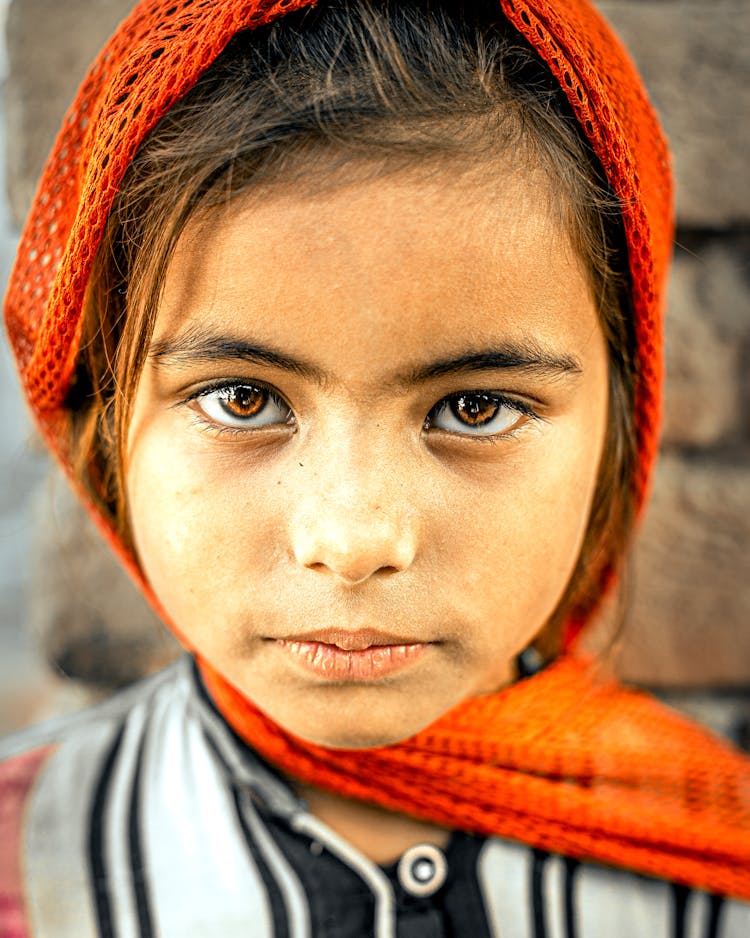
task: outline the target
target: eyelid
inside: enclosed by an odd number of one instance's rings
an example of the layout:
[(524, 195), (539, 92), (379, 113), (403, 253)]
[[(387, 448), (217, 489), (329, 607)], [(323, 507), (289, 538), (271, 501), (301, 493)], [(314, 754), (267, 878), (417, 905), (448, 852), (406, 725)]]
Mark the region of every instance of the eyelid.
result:
[(236, 378), (225, 378), (207, 382), (192, 390), (176, 404), (186, 404), (214, 392), (242, 387), (258, 388), (267, 391), (287, 403), (284, 395), (270, 383), (254, 378), (240, 377)]
[[(218, 433), (247, 433), (290, 425), (294, 415), (291, 405), (277, 389), (263, 381), (245, 378), (241, 379), (223, 379), (202, 386), (190, 392), (188, 396), (177, 402), (176, 406), (187, 405), (194, 413), (195, 418), (206, 428)], [(225, 421), (214, 416), (200, 405), (200, 400), (221, 392), (240, 388), (257, 389), (266, 393), (275, 406), (288, 411), (287, 420), (273, 420), (255, 425), (251, 422), (243, 423), (244, 418), (227, 413)], [(264, 411), (268, 405), (264, 405), (260, 413)], [(238, 423), (231, 423), (233, 418)]]
[[(284, 395), (272, 385), (261, 380), (244, 378), (224, 378), (207, 383), (194, 389), (173, 406), (188, 405), (212, 394), (237, 388), (255, 388), (265, 391), (277, 405), (288, 410), (289, 418), (284, 421), (279, 420), (253, 426), (252, 424), (242, 425), (242, 418), (237, 417), (238, 423), (224, 422), (212, 416), (202, 407), (192, 407), (195, 417), (205, 428), (218, 432), (241, 434), (294, 423), (294, 411)], [(423, 430), (445, 433), (458, 438), (468, 438), (479, 441), (490, 441), (499, 440), (512, 435), (521, 428), (515, 420), (511, 426), (495, 432), (472, 432), (470, 423), (465, 425), (466, 429), (448, 429), (432, 425), (433, 415), (449, 407), (451, 402), (462, 397), (483, 396), (489, 398), (501, 408), (506, 408), (521, 416), (534, 421), (545, 420), (539, 410), (545, 406), (502, 392), (476, 388), (471, 390), (464, 389), (447, 394), (435, 403), (423, 421)]]
[[(506, 408), (523, 417), (536, 421), (543, 419), (537, 407), (533, 406), (527, 401), (499, 392), (483, 389), (473, 389), (454, 392), (441, 398), (431, 409), (424, 421), (424, 429), (428, 431), (433, 430), (457, 437), (480, 441), (489, 441), (498, 440), (510, 436), (519, 428), (518, 421), (514, 421), (512, 425), (499, 431), (479, 432), (472, 432), (472, 425), (466, 424), (464, 429), (448, 429), (431, 425), (433, 415), (441, 413), (451, 406), (451, 402), (463, 397), (487, 397), (497, 404), (499, 408)], [(488, 423), (496, 418), (494, 415)]]

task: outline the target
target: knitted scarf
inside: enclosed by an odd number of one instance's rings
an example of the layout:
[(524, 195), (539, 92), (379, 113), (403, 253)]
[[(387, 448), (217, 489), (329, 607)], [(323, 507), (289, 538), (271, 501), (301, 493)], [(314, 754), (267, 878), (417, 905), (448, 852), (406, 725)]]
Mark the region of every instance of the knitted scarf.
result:
[[(645, 696), (599, 676), (594, 663), (575, 651), (574, 640), (583, 622), (570, 622), (566, 633), (567, 654), (540, 673), (494, 694), (468, 700), (408, 741), (371, 750), (330, 750), (295, 739), (258, 710), (205, 661), (199, 662), (209, 691), (227, 720), (246, 741), (286, 772), (303, 781), (437, 823), (516, 839), (540, 848), (662, 876), (689, 885), (750, 900), (750, 773), (746, 758)], [(142, 0), (94, 62), (67, 116), (46, 166), (20, 245), (5, 302), (8, 331), (26, 392), (42, 435), (65, 469), (72, 475), (65, 404), (78, 352), (84, 294), (113, 199), (126, 169), (144, 137), (238, 33), (315, 3), (311, 0)], [(661, 388), (661, 319), (665, 275), (672, 238), (671, 180), (664, 138), (631, 61), (612, 32), (586, 0), (498, 0), (498, 18), (506, 17), (546, 63), (561, 86), (621, 205), (629, 260), (639, 366), (636, 407), (639, 460), (632, 483), (637, 502), (643, 505), (657, 445)], [(97, 508), (89, 506), (106, 539), (155, 606), (159, 606), (135, 561)]]

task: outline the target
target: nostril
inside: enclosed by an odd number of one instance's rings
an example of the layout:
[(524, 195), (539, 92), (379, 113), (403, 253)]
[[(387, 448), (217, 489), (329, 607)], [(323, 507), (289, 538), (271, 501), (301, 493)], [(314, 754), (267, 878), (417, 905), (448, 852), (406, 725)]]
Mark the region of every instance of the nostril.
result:
[(373, 577), (380, 577), (384, 575), (391, 575), (400, 572), (399, 567), (390, 564), (381, 566), (359, 563), (355, 561), (350, 563), (333, 561), (329, 563), (317, 561), (302, 564), (305, 568), (314, 572), (332, 575), (349, 586), (356, 586)]
[(354, 586), (375, 575), (382, 576), (401, 572), (410, 566), (415, 554), (414, 529), (402, 516), (397, 519), (390, 516), (383, 503), (371, 503), (366, 512), (361, 509), (355, 511), (340, 504), (334, 506), (328, 505), (326, 511), (300, 514), (293, 517), (290, 529), (290, 548), (296, 565), (314, 572), (332, 574), (343, 584)]

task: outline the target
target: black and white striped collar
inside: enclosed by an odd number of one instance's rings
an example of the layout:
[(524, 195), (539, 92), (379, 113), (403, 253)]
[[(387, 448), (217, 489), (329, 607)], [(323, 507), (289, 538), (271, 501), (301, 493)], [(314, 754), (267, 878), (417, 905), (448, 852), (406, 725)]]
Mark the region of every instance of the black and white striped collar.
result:
[(193, 715), (199, 720), (208, 742), (232, 785), (245, 789), (270, 813), (288, 819), (308, 810), (305, 803), (294, 791), (281, 772), (267, 762), (235, 733), (218, 710), (205, 687), (195, 660), (188, 656), (186, 663), (192, 688), (189, 707)]

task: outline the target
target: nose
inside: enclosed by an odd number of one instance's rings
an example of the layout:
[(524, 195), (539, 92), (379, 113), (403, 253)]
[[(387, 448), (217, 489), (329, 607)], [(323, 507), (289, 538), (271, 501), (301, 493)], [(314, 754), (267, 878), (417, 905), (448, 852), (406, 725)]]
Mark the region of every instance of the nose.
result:
[(292, 551), (298, 564), (311, 570), (331, 574), (347, 586), (356, 586), (377, 575), (385, 575), (406, 571), (413, 561), (416, 551), (416, 534), (413, 514), (408, 505), (401, 504), (398, 490), (379, 482), (376, 493), (361, 480), (345, 480), (321, 493), (308, 491), (293, 520), (291, 534)]

